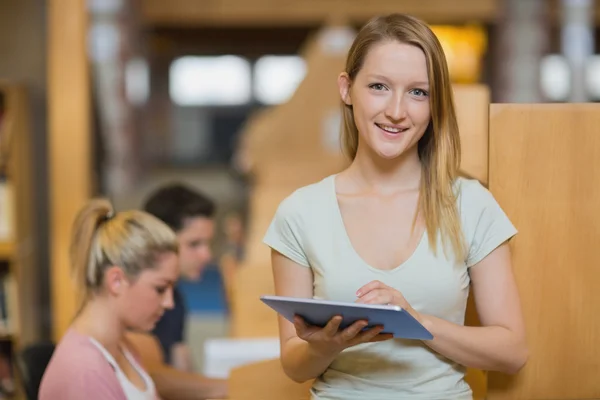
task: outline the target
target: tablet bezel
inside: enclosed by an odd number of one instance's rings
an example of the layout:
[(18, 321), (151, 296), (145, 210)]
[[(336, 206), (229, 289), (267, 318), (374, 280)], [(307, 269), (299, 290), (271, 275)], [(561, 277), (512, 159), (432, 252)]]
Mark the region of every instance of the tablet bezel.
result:
[[(430, 340), (434, 338), (430, 332), (402, 307), (394, 305), (380, 305), (345, 302), (326, 300), (269, 295), (260, 296), (261, 301), (292, 323), (294, 315), (300, 315), (308, 322), (317, 321), (316, 326), (324, 326), (324, 321), (329, 319), (335, 315), (342, 315), (343, 319), (340, 330), (361, 319), (369, 319), (374, 322), (369, 324), (368, 328), (380, 324), (384, 326), (384, 333), (393, 333), (395, 338), (423, 340)], [(388, 331), (385, 326), (393, 326)]]

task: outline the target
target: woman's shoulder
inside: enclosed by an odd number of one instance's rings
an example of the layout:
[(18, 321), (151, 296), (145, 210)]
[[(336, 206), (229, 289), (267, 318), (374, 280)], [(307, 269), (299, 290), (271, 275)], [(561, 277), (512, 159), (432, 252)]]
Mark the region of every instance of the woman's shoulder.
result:
[(68, 330), (56, 347), (47, 370), (53, 370), (60, 371), (61, 374), (65, 373), (72, 374), (76, 376), (91, 373), (95, 374), (110, 373), (113, 375), (111, 367), (99, 349), (93, 344), (89, 338), (73, 330)]
[(335, 175), (330, 175), (318, 181), (300, 187), (294, 190), (288, 197), (289, 198), (299, 199), (304, 200), (309, 199), (315, 196), (323, 196), (329, 193), (330, 190), (334, 190), (333, 182), (335, 178)]
[(478, 205), (487, 203), (494, 200), (490, 191), (477, 179), (465, 177), (460, 177), (455, 180), (455, 190), (460, 208), (473, 207)]
[(333, 184), (334, 175), (330, 175), (316, 182), (296, 188), (281, 201), (279, 208), (286, 211), (299, 211), (304, 209), (311, 208), (324, 204), (323, 201), (335, 190)]
[(69, 329), (58, 344), (46, 369), (41, 383), (40, 394), (40, 399), (48, 399), (68, 393), (73, 394), (98, 388), (96, 393), (106, 395), (111, 394), (111, 398), (120, 398), (119, 385), (113, 370), (102, 354), (87, 337)]

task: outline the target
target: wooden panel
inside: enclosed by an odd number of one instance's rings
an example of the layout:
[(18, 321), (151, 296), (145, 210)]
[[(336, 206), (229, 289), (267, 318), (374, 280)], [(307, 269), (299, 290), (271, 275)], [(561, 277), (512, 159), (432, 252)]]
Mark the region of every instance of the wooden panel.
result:
[(142, 0), (142, 13), (146, 23), (156, 25), (286, 25), (294, 24), (301, 25), (322, 23), (333, 16), (346, 17), (356, 21), (363, 21), (375, 15), (397, 12), (402, 12), (418, 16), (431, 22), (449, 23), (453, 22), (492, 21), (496, 18), (499, 0), (462, 0), (458, 2), (450, 2), (446, 0), (373, 0), (366, 2), (362, 0), (233, 0)]
[(91, 169), (90, 97), (87, 44), (88, 30), (86, 0), (49, 0), (48, 5), (48, 31), (49, 82), (48, 99), (49, 121), (49, 151), (50, 225), (50, 236), (53, 332), (55, 339), (59, 339), (69, 325), (76, 309), (76, 296), (70, 275), (68, 253), (72, 223), (78, 211), (90, 197), (92, 180)]
[(453, 85), (455, 105), (460, 133), (462, 150), (461, 159), (461, 169), (470, 176), (477, 179), (485, 185), (488, 184), (488, 129), (490, 97), (490, 92), (488, 87), (484, 85)]
[(489, 372), (489, 400), (582, 399), (600, 398), (598, 375), (600, 359), (600, 320), (597, 315), (600, 308), (600, 294), (598, 290), (600, 279), (600, 207), (600, 131), (600, 104), (520, 105), (494, 104), (491, 109), (490, 128), (490, 189), (520, 232), (512, 242), (514, 269), (522, 300), (531, 355), (528, 364), (515, 378)]

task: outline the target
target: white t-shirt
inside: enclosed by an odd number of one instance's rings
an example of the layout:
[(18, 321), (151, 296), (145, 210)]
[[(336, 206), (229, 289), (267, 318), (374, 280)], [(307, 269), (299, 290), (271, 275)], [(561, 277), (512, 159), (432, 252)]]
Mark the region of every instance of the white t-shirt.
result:
[(117, 378), (125, 395), (128, 400), (156, 400), (158, 399), (154, 383), (150, 376), (145, 372), (126, 348), (121, 348), (124, 354), (129, 363), (133, 366), (135, 370), (142, 378), (145, 384), (145, 390), (141, 390), (132, 383), (121, 369), (114, 358), (97, 340), (90, 338), (90, 340), (101, 352), (114, 370)]
[[(465, 262), (456, 262), (445, 257), (440, 238), (436, 257), (430, 249), (426, 232), (413, 254), (401, 265), (391, 270), (382, 270), (371, 267), (355, 252), (345, 229), (335, 190), (335, 174), (320, 181), (297, 190), (281, 202), (263, 241), (269, 246), (302, 266), (311, 268), (314, 276), (314, 298), (339, 301), (354, 302), (358, 288), (374, 279), (400, 291), (416, 311), (463, 325), (470, 282), (469, 269), (505, 241), (515, 235), (517, 231), (493, 197), (478, 181), (460, 178), (456, 182), (459, 212), (468, 252)], [(454, 400), (472, 399), (471, 389), (464, 380), (465, 368), (435, 352), (420, 341), (394, 339), (384, 342), (363, 344), (346, 349), (336, 358), (323, 375), (317, 378), (311, 390), (312, 399), (327, 400), (401, 399)]]

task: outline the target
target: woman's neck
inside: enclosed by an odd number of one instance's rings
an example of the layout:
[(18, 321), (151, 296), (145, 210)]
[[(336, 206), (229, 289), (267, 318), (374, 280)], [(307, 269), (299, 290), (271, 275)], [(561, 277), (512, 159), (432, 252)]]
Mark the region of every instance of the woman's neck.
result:
[(410, 190), (414, 190), (419, 188), (421, 176), (421, 163), (418, 154), (418, 150), (416, 146), (395, 159), (384, 159), (372, 153), (367, 149), (363, 150), (359, 149), (354, 160), (346, 172), (353, 182), (363, 190), (371, 191), (378, 194), (389, 195), (400, 192)]
[(113, 308), (109, 306), (107, 299), (101, 298), (95, 298), (89, 300), (73, 324), (73, 328), (78, 332), (84, 335), (91, 337), (96, 340), (111, 354), (116, 357), (119, 351), (119, 345), (123, 338), (125, 330), (115, 313)]

